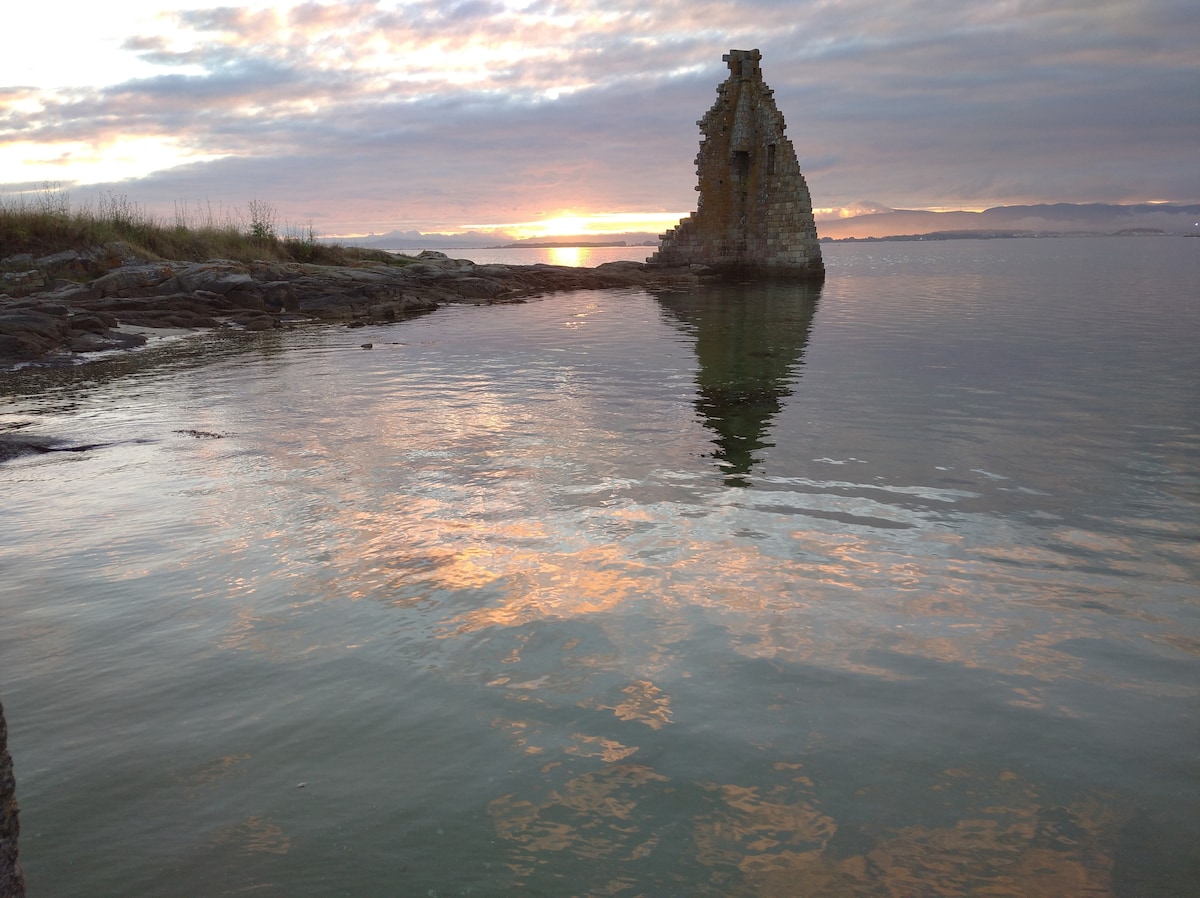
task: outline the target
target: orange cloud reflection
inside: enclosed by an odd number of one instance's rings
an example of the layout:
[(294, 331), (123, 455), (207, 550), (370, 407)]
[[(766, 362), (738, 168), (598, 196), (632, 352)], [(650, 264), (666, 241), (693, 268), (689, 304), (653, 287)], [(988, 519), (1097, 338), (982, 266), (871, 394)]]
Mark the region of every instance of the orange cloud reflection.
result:
[[(774, 781), (758, 786), (715, 782), (683, 783), (644, 765), (615, 763), (561, 782), (542, 797), (499, 796), (487, 805), (498, 838), (509, 844), (508, 862), (513, 890), (536, 890), (568, 872), (575, 877), (596, 871), (579, 894), (627, 894), (659, 851), (669, 850), (671, 866), (695, 864), (708, 868), (712, 893), (730, 896), (832, 898), (855, 895), (895, 898), (916, 895), (950, 898), (973, 895), (1049, 898), (1078, 895), (1114, 898), (1111, 846), (1125, 820), (1099, 795), (1080, 795), (1062, 805), (1009, 769), (988, 777), (961, 767), (934, 774), (927, 790), (940, 796), (936, 818), (953, 812), (953, 820), (895, 825), (865, 817), (855, 803), (879, 801), (868, 786), (837, 811), (828, 806), (797, 764), (776, 764)], [(654, 808), (669, 808), (669, 820), (654, 821)], [(673, 832), (668, 850), (662, 845), (663, 825)]]

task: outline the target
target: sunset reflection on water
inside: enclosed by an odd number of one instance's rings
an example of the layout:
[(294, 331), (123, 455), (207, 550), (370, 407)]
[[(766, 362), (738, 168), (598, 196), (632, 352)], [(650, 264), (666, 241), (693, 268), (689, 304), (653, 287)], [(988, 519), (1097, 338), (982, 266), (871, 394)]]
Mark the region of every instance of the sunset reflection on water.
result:
[[(994, 528), (975, 491), (923, 489), (913, 484), (815, 480), (719, 498), (686, 488), (674, 501), (644, 501), (630, 484), (613, 484), (601, 502), (561, 487), (580, 482), (577, 467), (557, 485), (543, 445), (495, 459), (470, 477), (468, 489), (442, 484), (445, 459), (482, 440), (460, 421), (446, 431), (445, 453), (406, 454), (403, 441), (371, 445), (370, 453), (404, 457), (409, 490), (367, 512), (349, 498), (326, 501), (315, 538), (343, 578), (323, 585), (327, 596), (367, 599), (420, 615), (422, 633), (449, 647), (440, 663), (445, 674), (494, 692), (504, 712), (489, 720), (523, 762), (522, 788), (486, 799), (497, 838), (507, 845), (512, 889), (543, 889), (558, 875), (576, 878), (578, 863), (604, 860), (618, 868), (612, 879), (588, 880), (582, 894), (636, 894), (667, 856), (710, 884), (696, 894), (960, 895), (985, 886), (994, 895), (1116, 894), (1110, 884), (1111, 851), (1129, 815), (1096, 789), (1047, 788), (991, 758), (942, 768), (957, 725), (940, 716), (967, 698), (940, 684), (924, 704), (920, 685), (973, 672), (970, 703), (1010, 708), (1007, 725), (1022, 730), (1091, 714), (1075, 693), (1096, 674), (1063, 646), (1105, 638), (1106, 609), (1119, 605), (1123, 558), (1119, 543), (1105, 540), (1109, 571), (1081, 576), (1053, 545), (1078, 546), (1086, 535), (1049, 530), (1040, 549), (1021, 528)], [(883, 683), (913, 718), (890, 726), (931, 728), (928, 768), (905, 772), (902, 787), (889, 767), (895, 730), (882, 720), (849, 725), (856, 713), (878, 718)], [(810, 700), (803, 685), (841, 695), (847, 718), (833, 725), (795, 716)], [(1145, 676), (1106, 687), (1182, 696), (1181, 685)], [(963, 726), (989, 726), (981, 708), (964, 706)], [(1125, 621), (1158, 630), (1161, 622), (1133, 608)], [(769, 689), (750, 671), (765, 663), (776, 681)], [(724, 780), (699, 777), (696, 768), (727, 768)], [(865, 742), (847, 743), (847, 727), (870, 735)], [(726, 748), (708, 748), (715, 725)], [(848, 750), (864, 769), (844, 770)]]
[[(165, 894), (213, 893), (794, 896), (1186, 896), (1200, 870), (1194, 768), (1200, 644), (1196, 627), (1195, 427), (1186, 370), (1141, 357), (1138, 378), (1099, 379), (1090, 347), (1062, 357), (1082, 331), (1078, 314), (1032, 315), (1042, 282), (999, 302), (993, 277), (919, 277), (910, 270), (830, 279), (823, 289), (580, 293), (511, 306), (458, 309), (370, 333), (303, 329), (207, 370), (146, 375), (136, 390), (99, 389), (43, 414), (59, 428), (109, 422), (114, 449), (9, 466), (5, 564), (5, 701), (29, 825), (29, 864), (54, 895)], [(178, 435), (196, 416), (222, 438), (202, 442)], [(1105, 329), (1127, 304), (1120, 295), (1089, 326)], [(972, 252), (1036, 252), (1021, 240)], [(921, 248), (935, 262), (963, 249)]]

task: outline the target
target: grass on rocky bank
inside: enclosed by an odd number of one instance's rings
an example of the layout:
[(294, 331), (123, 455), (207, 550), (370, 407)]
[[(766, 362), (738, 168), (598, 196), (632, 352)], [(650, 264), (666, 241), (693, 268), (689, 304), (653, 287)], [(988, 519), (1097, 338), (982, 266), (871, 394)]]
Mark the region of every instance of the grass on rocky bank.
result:
[(13, 198), (0, 196), (0, 258), (26, 253), (37, 257), (68, 250), (80, 250), (112, 243), (126, 243), (136, 252), (167, 260), (200, 261), (219, 258), (245, 262), (257, 260), (343, 265), (367, 259), (400, 261), (386, 253), (319, 241), (311, 226), (278, 230), (275, 207), (263, 200), (250, 200), (245, 215), (237, 208), (214, 214), (211, 205), (190, 207), (177, 205), (173, 223), (160, 220), (123, 195), (110, 193), (74, 209), (67, 193), (49, 185), (37, 193)]

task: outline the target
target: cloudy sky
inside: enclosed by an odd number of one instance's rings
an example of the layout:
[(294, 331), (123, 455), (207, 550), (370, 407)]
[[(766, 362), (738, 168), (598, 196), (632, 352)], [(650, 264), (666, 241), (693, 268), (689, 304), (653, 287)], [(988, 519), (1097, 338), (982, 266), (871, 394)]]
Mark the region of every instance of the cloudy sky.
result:
[(0, 65), (0, 199), (49, 182), (63, 185), (75, 204), (115, 192), (159, 215), (244, 208), (251, 198), (273, 204), (281, 224), (310, 225), (323, 235), (501, 229), (517, 236), (609, 229), (660, 231), (695, 207), (696, 122), (712, 104), (729, 48), (762, 49), (764, 74), (784, 115), (820, 215), (867, 207), (972, 209), (1027, 202), (1200, 202), (1200, 4), (1193, 0), (730, 0), (370, 0), (206, 6), (203, 0), (128, 0), (112, 5), (43, 0), (9, 5)]

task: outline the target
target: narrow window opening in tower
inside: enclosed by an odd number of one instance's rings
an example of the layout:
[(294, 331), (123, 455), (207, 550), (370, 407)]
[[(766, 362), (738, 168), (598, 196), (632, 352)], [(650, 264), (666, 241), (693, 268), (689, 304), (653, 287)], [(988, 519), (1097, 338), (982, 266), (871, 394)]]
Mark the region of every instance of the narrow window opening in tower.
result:
[(769, 175), (775, 175), (776, 144), (769, 144), (767, 148), (766, 173)]
[(733, 158), (733, 169), (736, 177), (743, 179), (748, 176), (750, 167), (750, 155), (748, 151), (735, 151)]

